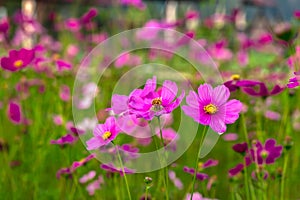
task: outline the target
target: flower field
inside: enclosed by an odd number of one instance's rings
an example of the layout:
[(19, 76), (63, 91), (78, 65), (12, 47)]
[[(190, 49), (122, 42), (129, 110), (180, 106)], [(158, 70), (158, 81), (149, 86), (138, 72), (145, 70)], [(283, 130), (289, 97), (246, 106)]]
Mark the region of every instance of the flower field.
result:
[[(299, 187), (300, 151), (297, 145), (300, 141), (300, 38), (300, 11), (295, 8), (288, 19), (269, 18), (263, 15), (259, 20), (249, 19), (247, 9), (240, 5), (249, 5), (242, 1), (232, 9), (228, 9), (225, 1), (190, 2), (125, 0), (105, 1), (56, 0), (51, 3), (42, 1), (22, 0), (0, 3), (0, 160), (0, 199), (91, 199), (116, 200), (130, 199), (156, 200), (205, 199), (258, 200), (300, 200)], [(261, 10), (275, 9), (277, 5), (272, 1), (254, 1), (249, 4)]]

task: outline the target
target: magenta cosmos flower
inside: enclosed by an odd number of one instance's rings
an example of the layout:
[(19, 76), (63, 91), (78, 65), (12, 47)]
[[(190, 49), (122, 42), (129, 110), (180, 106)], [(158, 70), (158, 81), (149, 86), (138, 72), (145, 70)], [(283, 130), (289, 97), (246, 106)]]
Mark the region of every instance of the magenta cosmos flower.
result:
[(8, 57), (3, 57), (1, 60), (1, 67), (6, 70), (11, 71), (17, 71), (22, 69), (29, 65), (33, 60), (34, 58), (35, 53), (34, 50), (28, 50), (23, 48), (18, 51), (16, 50), (11, 50)]
[(129, 97), (128, 104), (130, 114), (134, 114), (138, 118), (143, 118), (147, 120), (152, 120), (155, 116), (159, 116), (170, 113), (179, 106), (185, 94), (184, 90), (178, 98), (176, 98), (176, 93), (177, 95), (178, 89), (176, 83), (168, 80), (164, 81), (162, 88), (156, 91), (156, 77), (153, 77), (153, 79), (148, 79), (144, 88), (145, 89), (137, 89), (132, 92)]
[(104, 124), (98, 124), (95, 128), (93, 132), (94, 136), (89, 140), (85, 143), (87, 144), (87, 149), (90, 150), (98, 149), (100, 147), (104, 145), (106, 145), (116, 138), (117, 135), (120, 131), (116, 124), (116, 121), (114, 117), (108, 117)]
[(199, 85), (198, 91), (198, 95), (195, 91), (190, 91), (189, 95), (185, 98), (188, 105), (182, 107), (185, 114), (193, 118), (197, 122), (203, 125), (208, 125), (216, 132), (220, 134), (226, 132), (226, 124), (231, 124), (235, 122), (238, 118), (240, 112), (242, 108), (242, 103), (239, 101), (234, 99), (227, 102), (230, 95), (229, 89), (223, 85), (218, 86), (213, 89), (211, 85), (207, 84)]

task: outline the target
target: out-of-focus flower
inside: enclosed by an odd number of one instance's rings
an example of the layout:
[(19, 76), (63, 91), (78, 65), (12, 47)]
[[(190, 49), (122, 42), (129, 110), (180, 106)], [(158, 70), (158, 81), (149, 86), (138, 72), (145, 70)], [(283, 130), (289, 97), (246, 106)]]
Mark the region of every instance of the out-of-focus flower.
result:
[(191, 90), (189, 94), (186, 98), (187, 106), (183, 106), (182, 108), (185, 114), (193, 118), (197, 122), (203, 125), (208, 125), (216, 132), (220, 134), (224, 133), (226, 130), (226, 124), (231, 124), (235, 122), (238, 118), (240, 112), (242, 108), (242, 103), (237, 100), (233, 100), (227, 101), (230, 95), (229, 89), (225, 86), (221, 85), (213, 89), (211, 85), (207, 84), (204, 84), (199, 86), (198, 90), (198, 94)]
[(100, 175), (97, 180), (94, 181), (87, 185), (86, 189), (88, 192), (90, 196), (93, 196), (94, 195), (96, 190), (100, 189), (101, 184), (105, 183), (104, 182), (103, 177)]
[(76, 45), (72, 44), (68, 46), (67, 49), (67, 55), (72, 58), (76, 56), (79, 52), (79, 47)]
[[(173, 146), (169, 146), (171, 150), (176, 151), (176, 143), (174, 143), (175, 141), (179, 139), (179, 135), (176, 132), (176, 131), (171, 128), (164, 128), (166, 129), (162, 129), (162, 137), (164, 141), (164, 146), (166, 146), (171, 143), (172, 145)], [(156, 133), (159, 138), (160, 136), (160, 130), (158, 130), (160, 129), (156, 130)]]
[(291, 78), (289, 80), (289, 84), (288, 82), (287, 87), (291, 89), (291, 88), (295, 88), (299, 86), (300, 84), (300, 77), (296, 77), (298, 76)]
[(251, 80), (242, 80), (238, 74), (233, 74), (230, 79), (231, 80), (229, 80), (225, 82), (224, 81), (224, 85), (231, 91), (229, 92), (233, 92), (240, 88), (247, 87), (253, 87), (260, 83), (259, 81)]
[(84, 175), (79, 179), (79, 182), (82, 183), (82, 184), (87, 182), (92, 179), (96, 176), (96, 171), (93, 170)]
[[(115, 167), (112, 163), (108, 163), (110, 164), (101, 164), (100, 167), (104, 170), (110, 173), (118, 173), (122, 176), (124, 175), (123, 170), (120, 168)], [(124, 170), (125, 174), (130, 174), (134, 173), (134, 170), (124, 167)]]
[(281, 145), (276, 146), (276, 140), (274, 139), (267, 139), (264, 145), (259, 141), (256, 141), (256, 143), (250, 151), (251, 160), (259, 165), (266, 164), (273, 164), (277, 158), (278, 159), (281, 156), (283, 148)]
[(100, 124), (95, 127), (93, 134), (95, 135), (91, 139), (86, 142), (88, 151), (89, 150), (92, 150), (97, 149), (102, 146), (107, 144), (114, 140), (120, 131), (116, 124), (116, 121), (114, 117), (109, 117), (105, 122), (104, 124)]
[(81, 23), (85, 24), (91, 22), (91, 21), (94, 17), (98, 15), (98, 10), (95, 8), (90, 8), (86, 13), (85, 12), (81, 18), (80, 17)]
[(172, 181), (176, 187), (177, 188), (180, 190), (184, 189), (183, 188), (183, 184), (179, 178), (177, 178), (175, 172), (171, 170), (169, 170), (169, 177), (171, 181), (172, 179)]
[[(197, 171), (196, 176), (196, 178), (201, 181), (208, 179), (209, 177), (207, 174), (198, 172)], [(195, 169), (187, 167), (188, 166), (184, 166), (183, 171), (192, 175), (194, 175), (195, 173)]]
[(33, 60), (35, 56), (35, 54), (34, 50), (28, 50), (23, 48), (19, 50), (13, 50), (9, 51), (9, 56), (7, 57), (2, 57), (1, 60), (1, 67), (6, 70), (14, 72), (22, 69), (28, 66)]
[(81, 25), (80, 20), (79, 20), (75, 18), (70, 18), (66, 20), (65, 23), (65, 28), (70, 31), (73, 32), (77, 32), (81, 29)]
[(76, 169), (84, 165), (90, 161), (91, 160), (95, 158), (95, 155), (93, 154), (92, 154), (88, 155), (88, 156), (84, 158), (79, 161), (74, 161), (70, 167), (62, 168), (57, 171), (56, 175), (57, 179), (59, 179), (63, 173), (64, 174), (71, 175)]
[(124, 66), (133, 66), (140, 65), (141, 63), (141, 58), (139, 56), (127, 53), (124, 53), (118, 57), (115, 62), (115, 66), (116, 68), (120, 68)]
[(269, 119), (277, 121), (279, 121), (281, 117), (280, 113), (274, 111), (268, 110), (266, 112), (265, 110), (264, 116)]
[(216, 59), (222, 61), (227, 61), (231, 59), (233, 55), (231, 51), (227, 48), (226, 49), (227, 43), (225, 40), (221, 40), (212, 46), (208, 48), (208, 51), (211, 56)]
[(0, 33), (7, 34), (8, 31), (10, 26), (9, 27), (9, 23), (8, 18), (4, 17), (0, 19)]
[(52, 140), (51, 139), (50, 144), (57, 144), (62, 146), (66, 144), (72, 144), (78, 140), (79, 139), (72, 134), (69, 133), (56, 140)]
[[(285, 88), (286, 87), (282, 87), (276, 84), (271, 90), (268, 90), (268, 89), (265, 83), (261, 82), (260, 82), (250, 87), (242, 87), (242, 91), (247, 94), (251, 96), (260, 97), (264, 97), (273, 96), (278, 94), (282, 92)], [(260, 88), (257, 91), (256, 87)]]
[(23, 119), (22, 116), (22, 112), (20, 104), (16, 102), (12, 101), (11, 101), (8, 106), (8, 110), (7, 112), (8, 116), (11, 121), (12, 122), (16, 124), (20, 124), (21, 123)]
[(62, 85), (60, 88), (60, 93), (59, 95), (62, 100), (67, 102), (68, 101), (70, 100), (70, 88), (66, 85)]
[(294, 10), (294, 17), (299, 20), (300, 20), (300, 10), (296, 10), (295, 12)]
[(248, 54), (246, 51), (240, 50), (242, 51), (238, 51), (237, 54), (237, 58), (239, 65), (243, 67), (247, 65), (248, 65), (249, 61)]
[(269, 44), (273, 41), (273, 38), (271, 34), (269, 33), (265, 33), (263, 34), (258, 38), (257, 43), (258, 46), (263, 46)]
[(248, 146), (246, 142), (242, 143), (239, 143), (232, 146), (233, 150), (239, 153), (245, 154), (244, 153), (248, 150)]
[(198, 163), (199, 167), (198, 166), (199, 170), (200, 170), (211, 167), (216, 166), (218, 165), (219, 161), (217, 160), (212, 159), (208, 159), (205, 163), (200, 163), (202, 162)]
[(223, 135), (223, 139), (226, 141), (234, 141), (238, 139), (238, 135), (235, 133), (228, 133)]
[(244, 165), (240, 163), (238, 164), (233, 168), (229, 170), (229, 176), (231, 177), (235, 176), (241, 172), (244, 168)]
[(69, 63), (69, 62), (59, 59), (55, 60), (55, 61), (58, 71), (69, 70), (72, 68), (72, 64)]
[(54, 114), (53, 119), (54, 124), (59, 126), (63, 124), (63, 119), (61, 115), (55, 115)]

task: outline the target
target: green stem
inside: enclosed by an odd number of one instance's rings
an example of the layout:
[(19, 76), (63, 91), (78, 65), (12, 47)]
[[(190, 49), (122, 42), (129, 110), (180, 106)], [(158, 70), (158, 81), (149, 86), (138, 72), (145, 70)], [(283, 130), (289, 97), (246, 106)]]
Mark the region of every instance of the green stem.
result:
[(209, 126), (205, 126), (203, 129), (203, 130), (199, 146), (199, 150), (198, 152), (196, 161), (195, 166), (195, 170), (192, 183), (192, 191), (190, 200), (192, 200), (194, 191), (194, 187), (196, 178), (196, 176), (198, 169), (198, 165), (200, 157), (202, 146), (203, 141), (207, 131), (208, 127)]
[(147, 186), (146, 185), (145, 196), (145, 200), (149, 199), (148, 198), (148, 191), (149, 187)]
[(284, 163), (282, 175), (282, 179), (280, 189), (281, 193), (280, 191), (280, 200), (284, 200), (285, 199), (284, 196), (284, 189), (286, 172), (288, 161), (288, 155), (287, 153), (284, 159)]
[[(244, 161), (244, 168), (245, 166), (244, 171), (245, 172), (244, 175), (245, 187), (246, 195), (246, 199), (250, 199), (251, 197), (249, 192), (248, 177), (247, 168), (245, 158)], [(242, 124), (244, 136), (248, 146), (249, 148), (250, 146), (248, 135), (244, 114), (241, 114)]]
[[(169, 199), (168, 188), (168, 166), (164, 167), (163, 169), (165, 182), (166, 198), (167, 200)], [(164, 146), (164, 140), (162, 134), (162, 130), (160, 117), (157, 117), (158, 121), (159, 129), (160, 133), (160, 137), (162, 148), (166, 148)], [(166, 155), (164, 155), (164, 159), (163, 157), (164, 162), (166, 162)]]
[(130, 200), (132, 200), (130, 191), (126, 175), (123, 164), (119, 151), (118, 146), (116, 146), (118, 158), (120, 163), (121, 167), (125, 182), (128, 195), (129, 199)]

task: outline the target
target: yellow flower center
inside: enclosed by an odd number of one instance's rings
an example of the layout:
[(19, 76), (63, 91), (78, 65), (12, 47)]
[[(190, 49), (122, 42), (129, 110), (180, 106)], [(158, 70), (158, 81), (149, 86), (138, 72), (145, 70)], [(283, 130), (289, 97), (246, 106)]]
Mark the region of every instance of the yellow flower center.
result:
[(216, 106), (212, 104), (207, 104), (209, 105), (204, 106), (204, 109), (205, 113), (209, 114), (213, 114), (217, 112), (217, 107)]
[(23, 61), (21, 60), (16, 60), (13, 64), (14, 66), (18, 68), (22, 66), (23, 65)]
[(240, 75), (236, 74), (234, 74), (231, 76), (231, 80), (240, 80)]
[(103, 140), (106, 140), (110, 138), (112, 134), (111, 133), (110, 131), (106, 131), (102, 136)]
[(156, 111), (161, 111), (162, 110), (162, 106), (160, 105), (162, 105), (162, 101), (161, 97), (159, 97), (154, 99), (153, 99), (151, 103), (152, 105), (151, 110), (155, 111), (158, 112)]
[(152, 100), (152, 105), (161, 105), (162, 103), (162, 101), (160, 97), (156, 98)]

